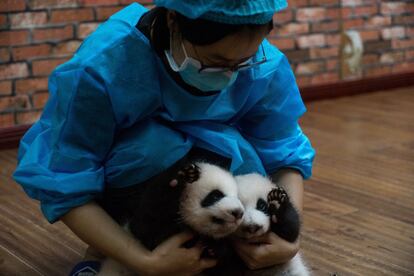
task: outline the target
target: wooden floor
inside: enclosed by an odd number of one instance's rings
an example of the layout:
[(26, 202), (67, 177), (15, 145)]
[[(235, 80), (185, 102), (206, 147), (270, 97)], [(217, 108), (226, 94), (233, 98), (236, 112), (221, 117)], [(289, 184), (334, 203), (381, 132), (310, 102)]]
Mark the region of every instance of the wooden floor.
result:
[[(304, 226), (302, 241), (302, 249), (307, 261), (315, 275), (414, 275), (414, 87), (392, 91), (381, 92), (348, 98), (317, 102), (308, 104), (308, 112), (302, 120), (302, 125), (317, 151), (313, 178), (306, 183)], [(16, 150), (0, 151), (0, 275), (66, 275), (73, 264), (80, 260), (86, 245), (79, 240), (60, 223), (49, 225), (40, 214), (37, 203), (28, 199), (10, 177), (15, 165)]]

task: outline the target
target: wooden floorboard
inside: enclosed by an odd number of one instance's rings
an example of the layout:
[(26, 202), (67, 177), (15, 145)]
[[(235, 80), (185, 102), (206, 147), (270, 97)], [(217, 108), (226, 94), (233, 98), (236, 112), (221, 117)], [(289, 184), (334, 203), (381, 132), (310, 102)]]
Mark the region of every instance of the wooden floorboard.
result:
[[(302, 242), (302, 252), (314, 275), (406, 275), (414, 275), (414, 87), (317, 102), (307, 104), (308, 111), (301, 121), (301, 126), (317, 150), (312, 179), (306, 182)], [(20, 187), (10, 178), (16, 164), (17, 149), (0, 151), (0, 275), (66, 275), (73, 265), (81, 259), (86, 246), (60, 222), (50, 225), (41, 215), (36, 201), (28, 199)]]

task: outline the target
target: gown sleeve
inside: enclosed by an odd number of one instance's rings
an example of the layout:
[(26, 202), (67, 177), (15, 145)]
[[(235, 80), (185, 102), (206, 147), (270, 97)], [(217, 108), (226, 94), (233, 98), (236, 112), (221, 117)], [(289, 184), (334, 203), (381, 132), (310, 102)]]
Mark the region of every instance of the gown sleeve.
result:
[(282, 168), (293, 168), (299, 171), (305, 179), (311, 177), (312, 163), (314, 158), (315, 152), (311, 145), (309, 140), (300, 128), (298, 121), (300, 117), (306, 110), (300, 95), (293, 72), (286, 57), (283, 55), (274, 72), (265, 76), (270, 79), (264, 95), (238, 122), (238, 126), (243, 136), (252, 144), (263, 163), (267, 174), (271, 174)]
[(18, 165), (13, 175), (15, 181), (21, 184), (26, 193), (31, 197), (40, 201), (42, 212), (49, 222), (53, 223), (72, 208), (84, 204), (93, 199), (95, 195), (103, 190), (105, 181), (104, 174), (103, 161), (112, 144), (116, 125), (110, 101), (103, 81), (91, 68), (80, 68), (61, 72), (57, 70), (52, 74), (49, 80), (49, 99), (39, 120), (28, 131), (21, 140), (18, 155)]

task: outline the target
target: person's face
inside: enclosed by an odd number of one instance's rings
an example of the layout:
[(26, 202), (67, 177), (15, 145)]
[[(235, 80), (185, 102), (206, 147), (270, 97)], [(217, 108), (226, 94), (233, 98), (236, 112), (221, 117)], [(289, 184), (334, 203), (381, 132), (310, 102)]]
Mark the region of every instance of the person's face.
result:
[[(204, 65), (218, 67), (230, 67), (244, 62), (254, 55), (258, 50), (258, 48), (263, 40), (265, 38), (269, 31), (267, 27), (263, 27), (257, 31), (252, 31), (246, 28), (236, 33), (226, 36), (222, 39), (212, 44), (200, 46), (201, 45), (195, 45), (184, 39), (182, 40), (188, 56), (200, 61)], [(180, 46), (181, 41), (177, 41), (176, 37), (173, 43), (173, 49), (174, 57), (178, 63), (184, 61), (184, 56)], [(170, 14), (168, 18), (169, 28), (173, 30), (173, 32), (179, 32), (178, 26), (173, 22), (173, 15)]]

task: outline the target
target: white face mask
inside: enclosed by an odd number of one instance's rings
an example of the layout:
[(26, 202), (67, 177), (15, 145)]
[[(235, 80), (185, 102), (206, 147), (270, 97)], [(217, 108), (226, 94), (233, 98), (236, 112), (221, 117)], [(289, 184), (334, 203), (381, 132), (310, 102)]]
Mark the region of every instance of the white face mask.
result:
[(188, 84), (192, 86), (197, 88), (202, 91), (214, 91), (221, 90), (233, 84), (237, 78), (238, 74), (238, 71), (225, 70), (209, 71), (201, 71), (202, 67), (201, 62), (193, 58), (189, 57), (181, 39), (180, 45), (183, 51), (185, 57), (183, 62), (178, 66), (173, 57), (172, 50), (172, 38), (173, 34), (170, 34), (170, 49), (164, 51), (169, 64), (173, 71), (178, 72), (184, 81)]

